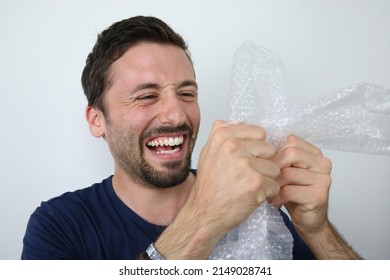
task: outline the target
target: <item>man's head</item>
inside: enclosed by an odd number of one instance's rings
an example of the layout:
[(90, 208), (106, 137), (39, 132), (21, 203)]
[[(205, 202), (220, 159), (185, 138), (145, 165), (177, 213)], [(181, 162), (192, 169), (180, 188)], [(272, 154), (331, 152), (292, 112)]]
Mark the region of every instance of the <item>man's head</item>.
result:
[(82, 79), (84, 90), (88, 99), (87, 118), (92, 134), (97, 137), (103, 136), (107, 141), (115, 162), (115, 174), (125, 174), (139, 184), (151, 187), (168, 188), (182, 183), (188, 176), (191, 164), (191, 155), (199, 129), (200, 115), (197, 99), (198, 91), (193, 67), (185, 41), (165, 24), (156, 18), (136, 17), (116, 23), (102, 33), (87, 60)]
[(81, 80), (84, 91), (88, 101), (88, 105), (95, 107), (103, 112), (104, 115), (107, 116), (106, 108), (104, 104), (104, 93), (110, 86), (110, 69), (112, 64), (126, 52), (129, 48), (142, 42), (146, 42), (170, 45), (176, 46), (182, 49), (186, 54), (188, 58), (192, 63), (189, 50), (187, 45), (183, 38), (173, 30), (164, 22), (157, 18), (153, 17), (136, 16), (115, 23), (98, 35), (97, 41), (92, 51), (88, 56), (85, 67), (83, 71)]

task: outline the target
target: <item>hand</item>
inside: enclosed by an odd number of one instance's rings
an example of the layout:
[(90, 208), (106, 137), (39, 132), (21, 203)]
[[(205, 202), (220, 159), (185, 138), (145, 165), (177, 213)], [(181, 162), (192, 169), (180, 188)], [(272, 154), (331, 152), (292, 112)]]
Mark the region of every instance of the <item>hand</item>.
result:
[(219, 240), (224, 234), (247, 218), (262, 202), (275, 196), (279, 191), (279, 184), (275, 181), (280, 172), (279, 166), (270, 159), (275, 155), (275, 148), (270, 144), (265, 142), (265, 131), (258, 126), (241, 124), (234, 125), (221, 121), (216, 121), (213, 127), (208, 140), (200, 155), (197, 175), (190, 194), (184, 206), (171, 224), (160, 237), (155, 244), (157, 249), (166, 257), (170, 259), (206, 259)]
[(286, 140), (277, 153), (273, 160), (280, 167), (281, 172), (277, 180), (281, 188), (279, 194), (272, 202), (278, 207), (284, 205), (291, 216), (292, 221), (298, 232), (304, 239), (312, 234), (315, 234), (324, 229), (328, 223), (327, 213), (328, 209), (328, 198), (331, 179), (330, 175), (332, 167), (330, 160), (324, 157), (320, 149), (298, 137), (290, 135)]
[(222, 235), (248, 217), (254, 209), (267, 199), (275, 196), (279, 191), (279, 184), (275, 181), (280, 171), (278, 165), (269, 159), (275, 155), (275, 148), (270, 144), (265, 142), (265, 131), (258, 126), (241, 124), (233, 125), (218, 120), (213, 127), (209, 139), (201, 153), (199, 161), (197, 178), (189, 200), (193, 208), (203, 212), (205, 222), (209, 221), (216, 231)]

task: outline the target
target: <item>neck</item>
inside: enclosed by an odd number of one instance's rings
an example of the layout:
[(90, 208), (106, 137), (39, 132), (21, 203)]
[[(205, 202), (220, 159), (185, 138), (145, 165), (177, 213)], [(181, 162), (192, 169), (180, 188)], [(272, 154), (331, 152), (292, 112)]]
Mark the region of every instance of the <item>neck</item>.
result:
[(117, 195), (125, 204), (146, 221), (157, 225), (166, 226), (170, 224), (184, 205), (191, 190), (195, 177), (195, 176), (192, 172), (182, 184), (171, 188), (162, 189), (154, 187), (149, 187), (139, 184), (124, 173), (116, 171), (112, 180), (114, 190)]

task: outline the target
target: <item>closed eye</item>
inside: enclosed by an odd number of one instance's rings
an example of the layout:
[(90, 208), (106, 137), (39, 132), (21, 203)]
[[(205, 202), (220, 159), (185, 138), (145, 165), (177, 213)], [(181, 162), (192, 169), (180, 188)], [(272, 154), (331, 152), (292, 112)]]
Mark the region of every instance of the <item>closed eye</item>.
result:
[(147, 105), (152, 104), (157, 101), (158, 97), (157, 94), (143, 94), (145, 95), (140, 95), (134, 99), (142, 104)]
[(198, 94), (194, 92), (179, 92), (178, 95), (183, 101), (196, 101), (198, 96)]
[(144, 96), (140, 96), (135, 99), (139, 100), (148, 100), (157, 98), (157, 96), (155, 95), (142, 95)]

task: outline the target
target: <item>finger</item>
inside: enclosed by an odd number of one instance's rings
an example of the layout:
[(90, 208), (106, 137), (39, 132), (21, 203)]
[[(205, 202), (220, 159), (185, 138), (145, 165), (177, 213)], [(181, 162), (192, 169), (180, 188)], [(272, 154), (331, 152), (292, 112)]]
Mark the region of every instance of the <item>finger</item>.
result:
[(324, 185), (330, 185), (331, 178), (329, 174), (314, 172), (312, 170), (292, 167), (287, 167), (280, 170), (280, 174), (276, 180), (281, 186), (290, 185), (300, 185), (304, 186), (315, 185), (320, 182)]
[(332, 168), (332, 164), (329, 159), (318, 154), (300, 148), (294, 147), (288, 147), (278, 151), (273, 159), (279, 166), (282, 169), (286, 167), (295, 167), (300, 168), (309, 169), (316, 172), (329, 174)]
[[(304, 203), (309, 203), (309, 201), (320, 201), (321, 204), (324, 198), (326, 198), (330, 188), (332, 177), (328, 174), (319, 173), (306, 169), (289, 167), (281, 169), (280, 174), (276, 180), (281, 187), (281, 192), (271, 201), (276, 207), (280, 207), (285, 204), (291, 202), (299, 204)], [(326, 194), (325, 196), (320, 194)]]
[(281, 186), (279, 193), (272, 200), (273, 204), (278, 207), (292, 203), (296, 205), (300, 205), (304, 209), (308, 211), (320, 206), (327, 204), (328, 198), (329, 188), (322, 186), (315, 186), (317, 187), (309, 186), (305, 186), (287, 185), (282, 187)]
[(248, 162), (248, 166), (257, 172), (265, 176), (275, 180), (279, 177), (280, 173), (280, 170), (277, 164), (269, 160), (256, 158), (250, 157), (252, 158), (247, 158)]
[(250, 125), (242, 123), (238, 124), (234, 124), (228, 123), (224, 121), (215, 121), (211, 133), (215, 137), (215, 141), (222, 142), (227, 139), (231, 138), (248, 139), (261, 140), (265, 140), (266, 134), (264, 129), (258, 126), (254, 125)]
[(261, 182), (262, 180), (262, 184), (264, 187), (258, 193), (256, 197), (258, 205), (262, 203), (267, 200), (271, 200), (275, 197), (276, 197), (280, 190), (280, 187), (278, 183), (274, 180), (268, 177), (264, 176), (263, 176)]
[(289, 135), (285, 140), (280, 149), (281, 150), (289, 148), (297, 148), (319, 155), (323, 155), (321, 150), (319, 148), (303, 139), (295, 135)]
[(283, 199), (285, 198), (281, 196), (280, 191), (278, 194), (271, 198), (267, 200), (269, 202), (267, 203), (272, 203), (276, 208), (280, 208), (288, 202)]
[(276, 153), (276, 150), (274, 146), (270, 143), (259, 140), (245, 139), (247, 140), (243, 140), (243, 145), (245, 146), (245, 150), (252, 156), (258, 158), (268, 159), (274, 157)]

